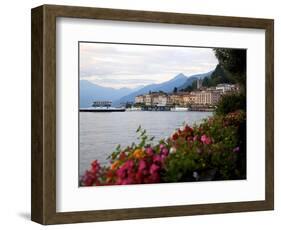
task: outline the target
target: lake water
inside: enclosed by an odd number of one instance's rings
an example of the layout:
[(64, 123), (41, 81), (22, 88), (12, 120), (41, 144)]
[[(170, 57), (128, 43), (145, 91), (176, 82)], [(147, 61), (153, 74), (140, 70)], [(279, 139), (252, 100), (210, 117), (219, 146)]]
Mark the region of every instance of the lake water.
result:
[(146, 130), (149, 136), (154, 136), (156, 141), (170, 136), (173, 131), (178, 128), (181, 127), (184, 122), (190, 125), (201, 122), (205, 118), (212, 116), (212, 112), (194, 112), (190, 111), (186, 112), (168, 112), (137, 111), (133, 112), (116, 112), (108, 113), (80, 112), (80, 140), (79, 163), (79, 172), (80, 176), (89, 168), (92, 161), (97, 159), (103, 166), (109, 162), (106, 159), (108, 155), (112, 153), (118, 144), (120, 144), (122, 148), (132, 144), (130, 143), (134, 142), (138, 143), (136, 130), (140, 124)]

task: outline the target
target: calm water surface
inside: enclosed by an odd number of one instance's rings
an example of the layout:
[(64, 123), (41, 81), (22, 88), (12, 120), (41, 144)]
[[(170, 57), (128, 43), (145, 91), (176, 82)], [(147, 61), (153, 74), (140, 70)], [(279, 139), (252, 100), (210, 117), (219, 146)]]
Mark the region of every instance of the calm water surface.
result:
[(180, 127), (184, 122), (191, 125), (195, 123), (198, 124), (205, 118), (212, 116), (212, 112), (151, 112), (138, 111), (134, 112), (117, 112), (107, 113), (109, 112), (102, 113), (80, 112), (80, 140), (79, 163), (79, 171), (80, 177), (89, 167), (91, 162), (96, 159), (103, 165), (105, 165), (109, 162), (105, 159), (110, 155), (119, 143), (123, 147), (130, 146), (132, 142), (138, 142), (137, 137), (136, 130), (140, 124), (147, 132), (148, 136), (155, 136), (155, 142), (161, 139), (168, 137), (175, 129)]

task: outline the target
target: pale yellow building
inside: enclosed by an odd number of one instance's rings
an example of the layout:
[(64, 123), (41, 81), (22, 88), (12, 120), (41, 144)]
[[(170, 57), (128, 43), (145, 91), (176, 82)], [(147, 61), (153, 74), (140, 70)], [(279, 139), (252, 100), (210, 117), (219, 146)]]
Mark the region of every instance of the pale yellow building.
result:
[(151, 94), (148, 94), (144, 95), (144, 101), (145, 105), (150, 106), (152, 105), (152, 95)]
[(196, 96), (194, 92), (190, 92), (190, 93), (185, 94), (181, 97), (183, 97), (183, 102), (185, 106), (186, 106), (190, 105), (195, 104)]
[(170, 101), (172, 105), (178, 105), (182, 106), (184, 104), (183, 97), (181, 94), (173, 94), (168, 97), (170, 97)]
[(221, 97), (221, 95), (220, 91), (198, 91), (196, 92), (195, 93), (196, 97), (195, 98), (195, 104), (202, 105), (216, 105), (219, 101)]
[(145, 102), (145, 97), (143, 95), (139, 95), (135, 97), (135, 102), (136, 104), (140, 103), (141, 104)]

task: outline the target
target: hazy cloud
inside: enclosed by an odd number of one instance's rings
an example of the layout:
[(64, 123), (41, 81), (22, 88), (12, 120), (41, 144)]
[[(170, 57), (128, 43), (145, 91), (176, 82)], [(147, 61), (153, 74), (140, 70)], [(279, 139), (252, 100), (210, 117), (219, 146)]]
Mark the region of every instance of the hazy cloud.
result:
[(80, 75), (81, 79), (85, 79), (97, 84), (116, 88), (125, 87), (138, 87), (136, 86), (166, 81), (172, 78), (177, 74), (182, 73), (188, 76), (195, 74), (207, 72), (215, 68), (218, 62), (212, 49), (208, 48), (173, 47), (163, 46), (132, 45), (114, 44), (87, 43), (80, 43)]

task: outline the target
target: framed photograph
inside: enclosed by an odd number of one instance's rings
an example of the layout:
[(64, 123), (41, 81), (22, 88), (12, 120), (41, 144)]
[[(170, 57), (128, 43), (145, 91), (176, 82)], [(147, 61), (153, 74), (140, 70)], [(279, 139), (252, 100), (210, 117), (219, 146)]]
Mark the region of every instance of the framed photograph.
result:
[(43, 224), (54, 224), (192, 215), (268, 210), (274, 210), (274, 20), (264, 19), (154, 12), (66, 6), (44, 5), (32, 9), (32, 201), (31, 220)]

